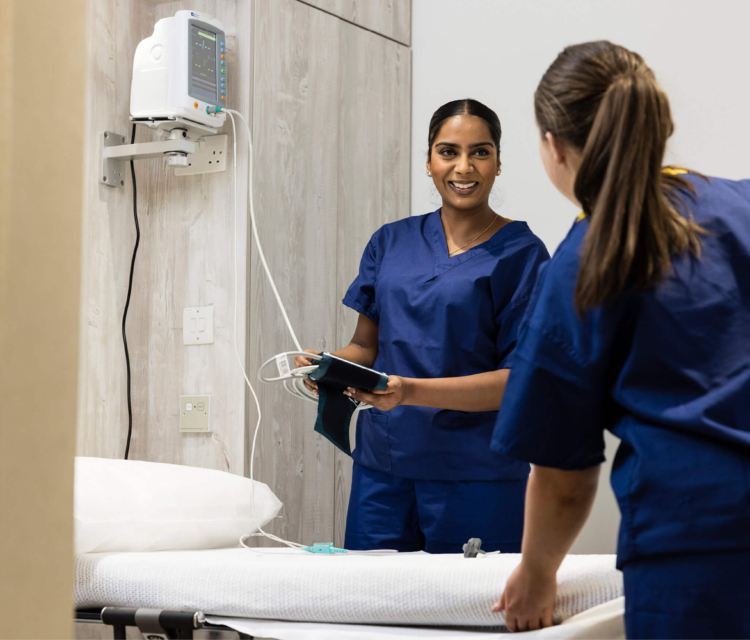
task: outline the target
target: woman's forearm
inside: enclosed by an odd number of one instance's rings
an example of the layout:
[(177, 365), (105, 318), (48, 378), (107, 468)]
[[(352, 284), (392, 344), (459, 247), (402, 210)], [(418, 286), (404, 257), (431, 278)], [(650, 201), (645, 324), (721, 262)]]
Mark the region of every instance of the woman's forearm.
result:
[(578, 471), (567, 471), (535, 466), (530, 475), (526, 496), (522, 550), (523, 557), (522, 562), (529, 570), (542, 575), (554, 575), (582, 529), (589, 515), (597, 489), (600, 466)]
[(359, 314), (356, 328), (349, 344), (345, 347), (331, 354), (369, 368), (373, 366), (378, 354), (378, 343), (379, 327), (375, 322), (363, 314)]
[(462, 377), (426, 379), (403, 378), (406, 388), (405, 398), (402, 404), (469, 412), (497, 411), (500, 407), (510, 369), (501, 369), (494, 371)]
[(373, 366), (377, 356), (377, 348), (368, 348), (352, 342), (348, 345), (340, 350), (331, 353), (341, 358), (369, 368)]

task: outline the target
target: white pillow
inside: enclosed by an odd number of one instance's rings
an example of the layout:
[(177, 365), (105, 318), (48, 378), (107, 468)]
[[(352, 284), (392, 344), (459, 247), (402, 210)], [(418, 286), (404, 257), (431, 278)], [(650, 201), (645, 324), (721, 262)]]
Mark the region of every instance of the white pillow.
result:
[[(253, 482), (249, 479), (221, 471), (170, 464), (83, 457), (76, 457), (74, 490), (75, 540), (77, 553), (116, 551), (142, 551), (204, 549), (237, 546), (240, 536), (257, 530), (251, 499)], [(283, 505), (266, 484), (255, 481), (255, 513), (261, 527), (277, 515)]]

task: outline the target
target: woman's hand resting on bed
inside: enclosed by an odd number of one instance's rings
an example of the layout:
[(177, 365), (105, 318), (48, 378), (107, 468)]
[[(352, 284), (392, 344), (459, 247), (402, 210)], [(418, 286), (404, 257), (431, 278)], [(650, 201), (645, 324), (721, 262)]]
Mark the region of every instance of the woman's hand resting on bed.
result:
[(368, 392), (357, 389), (349, 388), (343, 393), (354, 399), (368, 404), (381, 411), (388, 411), (404, 403), (408, 392), (408, 384), (406, 379), (399, 376), (391, 375), (388, 379), (388, 383), (385, 391), (376, 391)]
[(505, 589), (499, 601), (493, 608), (494, 612), (504, 611), (506, 625), (510, 631), (529, 631), (551, 626), (557, 588), (556, 573), (539, 573), (532, 569), (525, 566), (523, 561), (514, 571), (507, 581)]
[(534, 465), (527, 484), (522, 548), (523, 556), (521, 563), (510, 576), (499, 602), (493, 608), (494, 612), (504, 611), (507, 628), (512, 631), (525, 631), (551, 626), (557, 587), (556, 575), (559, 568), (583, 527), (590, 512), (596, 494), (600, 465), (581, 470), (564, 470)]

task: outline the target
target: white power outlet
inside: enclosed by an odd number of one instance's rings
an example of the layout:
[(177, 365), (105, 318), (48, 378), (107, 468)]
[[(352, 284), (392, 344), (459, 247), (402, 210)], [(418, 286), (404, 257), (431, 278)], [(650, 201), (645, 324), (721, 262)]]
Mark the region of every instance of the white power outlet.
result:
[(197, 345), (210, 344), (214, 343), (214, 305), (202, 307), (185, 308), (183, 314), (183, 341), (185, 345)]
[(187, 432), (210, 432), (210, 400), (211, 396), (180, 396), (180, 431), (184, 433)]

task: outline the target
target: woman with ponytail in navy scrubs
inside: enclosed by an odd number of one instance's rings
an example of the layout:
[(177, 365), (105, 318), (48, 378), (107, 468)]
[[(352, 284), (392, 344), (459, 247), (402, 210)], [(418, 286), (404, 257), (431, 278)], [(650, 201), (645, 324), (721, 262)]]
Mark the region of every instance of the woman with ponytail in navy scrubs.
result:
[[(346, 393), (375, 407), (359, 414), (345, 545), (349, 549), (396, 549), (401, 551), (458, 552), (471, 536), (483, 539), (483, 549), (519, 552), (522, 535), (524, 496), (530, 466), (490, 450), (490, 441), (514, 352), (518, 325), (529, 300), (539, 264), (549, 258), (545, 247), (524, 222), (510, 221), (496, 214), (489, 206), (489, 195), (500, 168), (500, 123), (494, 111), (473, 100), (458, 100), (438, 109), (430, 122), (427, 168), (443, 200), (440, 210), (386, 224), (373, 235), (362, 256), (359, 273), (342, 302), (359, 313), (357, 329), (349, 345), (335, 355), (390, 374), (387, 390), (378, 394), (351, 389)], [(297, 367), (309, 363), (306, 358), (297, 358)]]
[(543, 165), (555, 187), (584, 211), (553, 257), (541, 270), (528, 315), (524, 318), (509, 380), (493, 439), (493, 450), (535, 465), (528, 484), (522, 559), (495, 608), (514, 632), (550, 625), (556, 590), (556, 571), (586, 521), (594, 496), (604, 449), (603, 430), (608, 429), (621, 440), (610, 478), (622, 512), (617, 558), (624, 577), (627, 638), (750, 638), (750, 182), (707, 178), (683, 170), (661, 169), (665, 147), (673, 128), (667, 97), (640, 56), (606, 41), (567, 47), (545, 73), (534, 96)]

